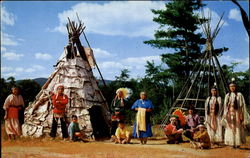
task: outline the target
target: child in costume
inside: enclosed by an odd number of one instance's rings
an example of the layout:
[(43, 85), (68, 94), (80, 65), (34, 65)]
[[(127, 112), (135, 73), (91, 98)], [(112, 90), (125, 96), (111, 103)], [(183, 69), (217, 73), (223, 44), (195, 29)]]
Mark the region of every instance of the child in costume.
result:
[(125, 125), (124, 121), (120, 121), (118, 125), (118, 129), (117, 127), (115, 134), (116, 139), (115, 137), (115, 143), (123, 144), (130, 143), (131, 138), (130, 133), (129, 131), (125, 129)]
[(210, 149), (211, 147), (210, 139), (207, 130), (206, 132), (206, 128), (205, 125), (201, 124), (196, 127), (199, 128), (199, 131), (194, 134), (193, 140), (190, 141), (191, 145), (191, 147), (192, 147), (196, 149), (200, 148), (201, 149)]
[(75, 141), (82, 140), (82, 139), (84, 135), (80, 130), (80, 129), (77, 116), (76, 115), (72, 115), (72, 121), (69, 125), (68, 127), (68, 131), (70, 138), (71, 141)]

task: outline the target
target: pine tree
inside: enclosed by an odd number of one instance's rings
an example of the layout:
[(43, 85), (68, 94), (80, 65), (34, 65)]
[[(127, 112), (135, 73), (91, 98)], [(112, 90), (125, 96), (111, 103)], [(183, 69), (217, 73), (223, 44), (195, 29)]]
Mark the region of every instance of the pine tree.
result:
[[(159, 49), (173, 50), (175, 52), (167, 52), (162, 55), (162, 62), (167, 64), (169, 72), (176, 83), (181, 83), (186, 80), (193, 68), (198, 59), (202, 55), (201, 50), (206, 41), (202, 36), (202, 34), (197, 31), (202, 22), (206, 20), (199, 17), (198, 13), (194, 12), (200, 9), (203, 5), (200, 0), (186, 0), (178, 1), (180, 0), (175, 0), (166, 4), (165, 5), (165, 9), (161, 10), (151, 10), (158, 17), (154, 17), (153, 21), (160, 25), (159, 29), (154, 34), (155, 39), (143, 42)], [(165, 49), (169, 47), (171, 49)]]

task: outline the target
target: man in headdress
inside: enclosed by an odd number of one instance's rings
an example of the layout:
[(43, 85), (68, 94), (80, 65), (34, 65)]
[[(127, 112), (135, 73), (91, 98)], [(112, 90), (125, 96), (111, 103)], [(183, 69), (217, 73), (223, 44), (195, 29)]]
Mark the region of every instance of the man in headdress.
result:
[(111, 107), (110, 107), (112, 115), (111, 118), (111, 141), (115, 141), (115, 133), (118, 126), (119, 121), (124, 121), (125, 115), (125, 96), (124, 92), (121, 88), (116, 91), (116, 95), (114, 99), (112, 100)]
[(235, 81), (234, 77), (229, 85), (230, 92), (225, 96), (224, 107), (223, 119), (222, 122), (225, 127), (225, 135), (224, 142), (225, 144), (233, 147), (236, 148), (245, 143), (246, 143), (246, 139), (245, 130), (246, 125), (250, 123), (250, 118), (248, 113), (243, 95), (239, 92), (237, 92), (237, 86), (235, 82)]
[(222, 141), (222, 129), (221, 122), (222, 104), (221, 98), (222, 97), (218, 96), (216, 85), (214, 85), (211, 89), (210, 94), (205, 103), (205, 124), (207, 128), (207, 131), (210, 137), (211, 143), (215, 143), (214, 144), (223, 142)]

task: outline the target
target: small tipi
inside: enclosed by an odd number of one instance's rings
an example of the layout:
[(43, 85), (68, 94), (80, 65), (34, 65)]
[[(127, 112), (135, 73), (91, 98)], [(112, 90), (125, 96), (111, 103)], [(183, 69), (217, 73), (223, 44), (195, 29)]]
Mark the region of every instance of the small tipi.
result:
[[(109, 136), (110, 119), (110, 115), (106, 100), (105, 99), (98, 87), (97, 81), (94, 76), (91, 68), (96, 65), (92, 50), (91, 48), (84, 48), (81, 44), (79, 37), (85, 28), (79, 19), (79, 26), (74, 22), (69, 19), (69, 23), (67, 24), (67, 28), (69, 36), (69, 44), (64, 49), (64, 51), (58, 62), (55, 66), (55, 70), (48, 79), (37, 96), (34, 102), (27, 107), (25, 111), (25, 116), (24, 123), (22, 126), (23, 135), (28, 136), (37, 137), (46, 136), (50, 133), (50, 129), (52, 124), (52, 103), (49, 96), (49, 92), (55, 91), (58, 85), (64, 85), (65, 89), (64, 92), (69, 98), (69, 102), (66, 107), (67, 115), (67, 121), (70, 121), (70, 116), (74, 114), (78, 116), (78, 120), (80, 127), (88, 138), (93, 137), (97, 138)], [(60, 127), (56, 132), (60, 133)]]

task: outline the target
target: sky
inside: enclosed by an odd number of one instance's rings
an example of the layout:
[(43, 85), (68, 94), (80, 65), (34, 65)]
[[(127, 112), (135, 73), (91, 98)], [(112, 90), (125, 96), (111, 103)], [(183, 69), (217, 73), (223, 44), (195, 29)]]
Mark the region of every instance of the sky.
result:
[[(160, 26), (152, 20), (155, 15), (151, 11), (151, 9), (165, 9), (165, 1), (83, 1), (1, 1), (1, 77), (6, 78), (12, 76), (18, 79), (32, 79), (42, 77), (48, 78), (55, 68), (53, 68), (68, 42), (68, 37), (66, 31), (67, 16), (76, 21), (76, 11), (86, 26), (85, 33), (94, 52), (95, 58), (104, 78), (110, 80), (114, 80), (116, 75), (118, 77), (122, 69), (129, 69), (131, 78), (143, 77), (145, 74), (145, 69), (146, 61), (153, 61), (157, 64), (161, 63), (160, 54), (172, 52), (168, 49), (157, 49), (143, 43), (143, 41), (149, 40), (154, 38), (154, 31)], [(207, 5), (203, 8), (206, 16), (208, 12), (212, 12), (212, 19), (211, 23), (214, 27), (223, 11), (224, 13), (224, 24), (214, 42), (214, 48), (228, 47), (229, 51), (225, 52), (219, 59), (221, 63), (229, 65), (233, 62), (241, 62), (234, 71), (246, 71), (249, 67), (249, 38), (242, 22), (240, 12), (236, 5), (229, 1), (202, 1)], [(249, 1), (240, 1), (241, 6), (249, 13)], [(88, 46), (85, 40), (81, 35), (81, 41), (84, 46)], [(95, 77), (100, 78), (100, 75), (94, 70)]]

